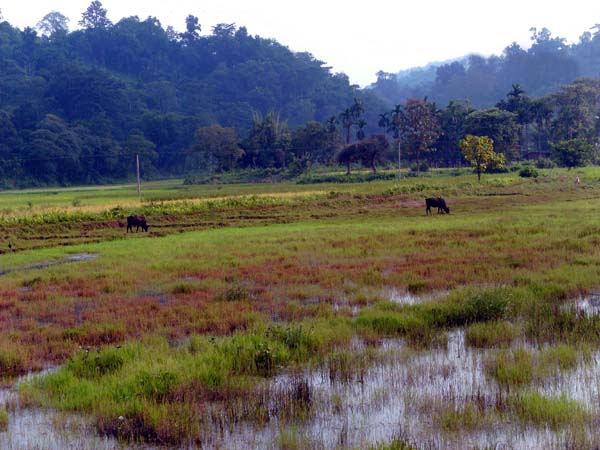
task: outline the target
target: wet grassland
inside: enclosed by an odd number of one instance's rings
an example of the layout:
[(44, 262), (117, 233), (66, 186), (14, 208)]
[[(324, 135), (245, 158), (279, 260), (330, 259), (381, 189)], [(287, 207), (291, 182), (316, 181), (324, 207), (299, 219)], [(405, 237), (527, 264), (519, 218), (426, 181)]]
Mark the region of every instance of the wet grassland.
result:
[[(0, 371), (8, 387), (11, 378), (53, 367), (51, 371), (18, 383), (18, 396), (0, 406), (0, 441), (11, 433), (11, 423), (21, 410), (45, 409), (86, 418), (100, 437), (128, 445), (136, 443), (197, 448), (351, 449), (468, 448), (590, 448), (598, 444), (595, 430), (600, 419), (600, 298), (600, 171), (591, 168), (581, 171), (582, 185), (573, 184), (574, 172), (548, 171), (535, 181), (511, 174), (486, 176), (479, 184), (473, 175), (435, 177), (359, 184), (291, 187), (286, 185), (225, 187), (227, 194), (218, 197), (192, 190), (182, 198), (175, 186), (157, 185), (162, 197), (137, 206), (119, 206), (120, 197), (100, 202), (97, 209), (78, 210), (68, 195), (49, 210), (25, 212), (14, 203), (0, 220), (0, 231), (13, 245), (0, 258)], [(151, 231), (128, 236), (118, 224), (128, 212), (144, 212)], [(445, 196), (452, 214), (425, 217), (424, 196)]]

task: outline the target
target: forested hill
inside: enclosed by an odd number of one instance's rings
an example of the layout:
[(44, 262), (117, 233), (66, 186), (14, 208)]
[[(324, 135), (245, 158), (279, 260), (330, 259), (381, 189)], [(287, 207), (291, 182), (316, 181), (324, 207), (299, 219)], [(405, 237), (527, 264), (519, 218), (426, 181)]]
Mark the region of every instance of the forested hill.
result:
[(513, 84), (519, 84), (532, 96), (540, 96), (556, 91), (563, 85), (568, 84), (580, 77), (600, 78), (600, 28), (597, 24), (591, 31), (584, 32), (577, 43), (569, 44), (562, 37), (556, 37), (546, 28), (540, 30), (532, 29), (532, 46), (526, 50), (514, 43), (506, 48), (500, 56), (485, 57), (473, 55), (451, 62), (441, 64), (437, 67), (427, 66), (421, 70), (413, 69), (408, 73), (413, 75), (408, 77), (403, 73), (398, 74), (379, 72), (377, 82), (371, 87), (388, 105), (400, 103), (409, 98), (421, 98), (426, 96), (440, 105), (447, 105), (451, 100), (460, 99), (468, 100), (476, 107), (480, 108), (492, 106), (510, 90)]
[(150, 157), (143, 160), (145, 174), (181, 174), (186, 163), (181, 152), (189, 148), (198, 127), (214, 124), (235, 128), (240, 137), (252, 126), (253, 114), (273, 111), (291, 128), (312, 120), (322, 122), (346, 109), (358, 96), (373, 117), (369, 122), (375, 127), (377, 114), (384, 106), (372, 93), (359, 93), (344, 74), (336, 74), (309, 53), (295, 53), (274, 40), (249, 35), (246, 28), (228, 24), (216, 25), (210, 34), (203, 33), (197, 17), (188, 16), (184, 33), (163, 28), (156, 18), (127, 17), (112, 25), (100, 2), (94, 1), (82, 16), (81, 29), (69, 33), (67, 18), (56, 12), (50, 13), (34, 28), (18, 29), (0, 18), (0, 184), (9, 178), (19, 185), (51, 183), (83, 183), (122, 178), (131, 172), (131, 153), (145, 149)]

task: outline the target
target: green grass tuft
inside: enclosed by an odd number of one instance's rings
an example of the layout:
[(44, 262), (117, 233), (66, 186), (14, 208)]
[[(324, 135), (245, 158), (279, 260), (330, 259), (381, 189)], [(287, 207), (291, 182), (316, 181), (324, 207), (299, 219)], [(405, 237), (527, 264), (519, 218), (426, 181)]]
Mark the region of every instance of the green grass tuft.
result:
[(468, 345), (479, 348), (498, 347), (505, 347), (510, 345), (519, 335), (519, 329), (514, 325), (508, 322), (502, 321), (493, 321), (491, 322), (475, 323), (469, 326), (466, 330), (465, 338)]
[(576, 425), (584, 423), (589, 415), (579, 403), (564, 396), (558, 397), (547, 397), (535, 392), (521, 394), (513, 400), (512, 407), (515, 413), (520, 420), (525, 423), (529, 423), (538, 426), (548, 426), (555, 429), (564, 427), (568, 425)]
[(4, 432), (8, 430), (9, 421), (9, 417), (8, 412), (5, 408), (0, 408), (0, 432)]

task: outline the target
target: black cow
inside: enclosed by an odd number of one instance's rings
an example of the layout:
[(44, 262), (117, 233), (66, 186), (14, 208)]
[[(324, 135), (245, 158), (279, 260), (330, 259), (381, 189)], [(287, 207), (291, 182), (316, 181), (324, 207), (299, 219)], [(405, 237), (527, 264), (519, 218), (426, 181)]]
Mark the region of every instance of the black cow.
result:
[(426, 198), (426, 215), (432, 214), (431, 209), (433, 207), (437, 207), (438, 209), (438, 214), (444, 211), (448, 214), (450, 213), (450, 210), (445, 201), (443, 198)]
[(146, 222), (146, 220), (144, 216), (136, 216), (135, 215), (127, 217), (127, 234), (129, 231), (133, 232), (133, 227), (136, 226), (136, 232), (138, 232), (140, 227), (141, 227), (144, 232), (148, 232), (148, 226)]

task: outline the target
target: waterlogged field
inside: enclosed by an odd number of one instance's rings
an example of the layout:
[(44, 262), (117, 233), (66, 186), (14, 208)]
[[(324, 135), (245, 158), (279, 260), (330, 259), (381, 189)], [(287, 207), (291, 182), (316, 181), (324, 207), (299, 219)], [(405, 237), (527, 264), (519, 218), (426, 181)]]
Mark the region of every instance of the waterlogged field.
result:
[[(0, 221), (0, 369), (6, 388), (0, 391), (0, 448), (149, 448), (162, 447), (221, 449), (462, 449), (466, 448), (585, 449), (599, 446), (600, 386), (600, 171), (591, 167), (578, 172), (546, 171), (537, 179), (523, 179), (513, 174), (485, 176), (479, 184), (473, 175), (442, 175), (383, 182), (300, 186), (289, 184), (184, 187), (176, 182), (155, 183), (155, 199), (138, 204), (132, 186), (0, 194), (0, 209), (10, 211)], [(145, 214), (151, 231), (127, 236), (120, 224), (129, 212)], [(426, 217), (423, 198), (444, 195), (452, 214)], [(56, 197), (47, 210), (44, 201)]]

